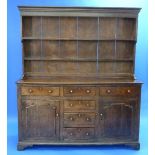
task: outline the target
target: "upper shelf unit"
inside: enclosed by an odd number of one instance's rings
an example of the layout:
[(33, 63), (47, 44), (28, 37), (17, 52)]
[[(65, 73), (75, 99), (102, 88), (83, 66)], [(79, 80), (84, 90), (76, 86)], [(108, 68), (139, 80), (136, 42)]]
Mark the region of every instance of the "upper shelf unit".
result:
[(107, 8), (77, 7), (19, 7), (21, 15), (22, 23), (21, 21), (22, 35), (23, 61), (23, 71), (24, 77), (32, 78), (39, 77), (48, 77), (63, 76), (73, 77), (75, 76), (80, 77), (82, 76), (87, 78), (90, 77), (115, 78), (122, 78), (133, 79), (134, 75), (136, 41), (137, 39), (137, 26), (138, 14), (140, 10), (139, 8)]

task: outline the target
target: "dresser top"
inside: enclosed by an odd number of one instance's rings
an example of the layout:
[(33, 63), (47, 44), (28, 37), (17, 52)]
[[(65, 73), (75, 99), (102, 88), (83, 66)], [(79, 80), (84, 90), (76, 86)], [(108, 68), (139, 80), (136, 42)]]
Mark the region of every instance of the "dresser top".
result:
[(87, 79), (88, 80), (81, 79), (65, 78), (59, 78), (55, 77), (57, 78), (45, 79), (24, 79), (17, 81), (17, 84), (46, 84), (44, 85), (48, 84), (57, 85), (61, 84), (66, 85), (75, 84), (73, 85), (77, 84), (80, 85), (78, 84), (85, 85), (98, 85), (111, 84), (109, 85), (114, 84), (140, 84), (141, 86), (142, 82), (138, 80), (130, 80), (115, 79), (111, 80), (105, 79), (95, 79), (97, 80)]
[(51, 6), (18, 6), (19, 9), (21, 13), (21, 15), (25, 16), (26, 15), (37, 16), (35, 15), (42, 16), (64, 16), (90, 16), (107, 16), (111, 17), (109, 16), (128, 17), (133, 18), (137, 16), (141, 9), (142, 8), (138, 8), (118, 7), (70, 7)]

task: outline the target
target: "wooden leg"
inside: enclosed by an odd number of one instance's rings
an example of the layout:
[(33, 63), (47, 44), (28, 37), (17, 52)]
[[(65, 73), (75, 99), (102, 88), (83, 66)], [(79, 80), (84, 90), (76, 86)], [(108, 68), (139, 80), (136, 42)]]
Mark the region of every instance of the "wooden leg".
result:
[(125, 146), (129, 146), (130, 147), (133, 149), (138, 150), (140, 149), (140, 143), (128, 143), (130, 144), (125, 144)]
[(28, 147), (32, 147), (34, 145), (22, 144), (18, 144), (17, 146), (17, 150), (20, 151), (21, 151)]

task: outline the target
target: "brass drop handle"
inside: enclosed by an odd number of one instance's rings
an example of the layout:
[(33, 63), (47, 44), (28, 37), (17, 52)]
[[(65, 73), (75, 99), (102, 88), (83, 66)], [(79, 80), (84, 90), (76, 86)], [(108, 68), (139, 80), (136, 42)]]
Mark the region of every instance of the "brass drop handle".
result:
[(70, 118), (71, 122), (73, 119), (71, 116)]
[(85, 119), (88, 121), (91, 119), (87, 118)]
[(78, 117), (81, 117), (81, 114), (78, 114)]
[(59, 117), (59, 115), (60, 114), (56, 113), (56, 117)]
[(129, 89), (126, 91), (129, 93), (131, 93), (131, 90)]
[(54, 91), (52, 90), (48, 90), (49, 93), (52, 93)]
[(90, 93), (91, 92), (88, 88), (86, 91), (86, 93)]
[(71, 93), (73, 93), (73, 90), (68, 91)]
[(29, 89), (29, 93), (32, 93), (34, 91), (31, 89)]
[(86, 106), (89, 107), (89, 104), (87, 102)]
[(71, 102), (70, 106), (72, 107), (73, 105)]
[(107, 93), (111, 93), (111, 90), (109, 89), (108, 88)]
[(90, 134), (87, 132), (86, 135), (87, 136)]

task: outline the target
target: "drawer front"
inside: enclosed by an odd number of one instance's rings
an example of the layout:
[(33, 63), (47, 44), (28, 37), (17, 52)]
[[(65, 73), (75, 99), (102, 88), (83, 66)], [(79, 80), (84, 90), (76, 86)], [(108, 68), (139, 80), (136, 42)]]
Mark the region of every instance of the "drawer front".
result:
[(64, 87), (64, 92), (63, 90), (64, 96), (95, 96), (96, 94), (96, 88), (94, 87)]
[(59, 96), (60, 92), (59, 91), (59, 87), (22, 87), (21, 90), (21, 95), (32, 95), (47, 96)]
[(101, 87), (100, 90), (100, 95), (103, 96), (120, 96), (118, 95), (123, 96), (134, 96), (138, 95), (139, 91), (138, 87)]
[(88, 100), (65, 100), (64, 103), (64, 111), (92, 111), (96, 109), (96, 101)]
[(78, 112), (80, 113), (64, 113), (64, 127), (94, 127), (95, 121), (95, 113), (91, 112), (93, 113), (82, 113)]
[(94, 138), (95, 132), (94, 128), (63, 128), (63, 139), (66, 140), (85, 140), (89, 139)]

